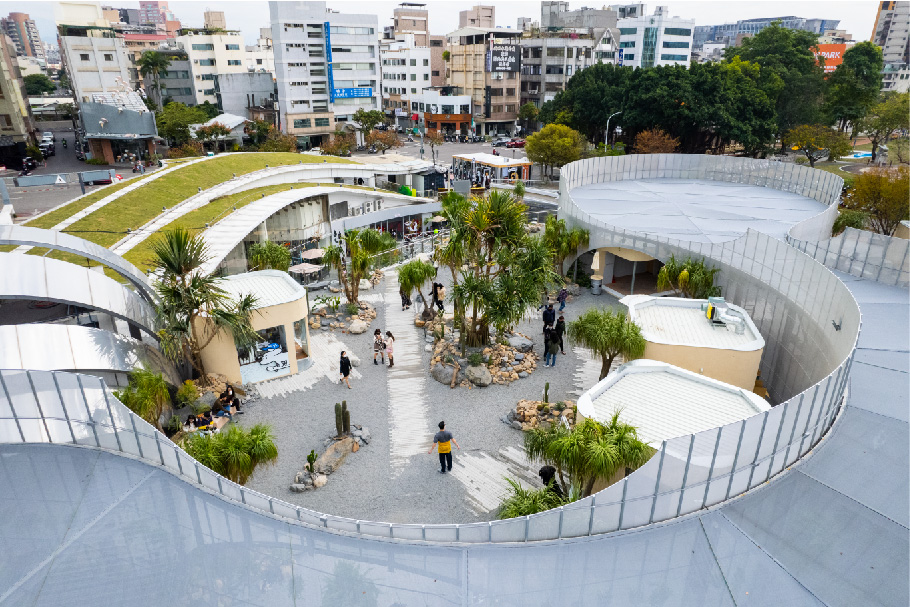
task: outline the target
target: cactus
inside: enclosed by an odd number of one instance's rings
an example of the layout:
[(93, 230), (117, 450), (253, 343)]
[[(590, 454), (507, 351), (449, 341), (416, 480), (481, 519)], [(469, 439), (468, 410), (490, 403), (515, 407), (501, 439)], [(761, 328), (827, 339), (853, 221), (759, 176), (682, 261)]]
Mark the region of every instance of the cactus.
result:
[(350, 433), (350, 412), (346, 408), (343, 412), (343, 427), (345, 435)]
[(543, 402), (545, 403), (549, 403), (548, 398), (549, 382), (546, 382), (545, 384), (543, 398)]
[(341, 437), (343, 428), (343, 411), (341, 403), (335, 403), (335, 417), (336, 435)]
[(310, 454), (307, 457), (307, 461), (306, 470), (313, 475), (314, 471), (314, 465), (317, 458), (317, 454), (316, 456), (315, 450), (311, 450)]

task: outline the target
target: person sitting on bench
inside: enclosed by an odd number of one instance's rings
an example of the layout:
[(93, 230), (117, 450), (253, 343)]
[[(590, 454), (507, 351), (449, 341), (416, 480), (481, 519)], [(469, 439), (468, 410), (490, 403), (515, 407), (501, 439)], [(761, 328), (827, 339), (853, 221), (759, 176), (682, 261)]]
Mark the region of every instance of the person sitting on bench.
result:
[(219, 400), (228, 403), (229, 406), (233, 406), (238, 414), (245, 414), (241, 409), (241, 405), (239, 397), (238, 398), (232, 386), (228, 385), (225, 391), (220, 395)]

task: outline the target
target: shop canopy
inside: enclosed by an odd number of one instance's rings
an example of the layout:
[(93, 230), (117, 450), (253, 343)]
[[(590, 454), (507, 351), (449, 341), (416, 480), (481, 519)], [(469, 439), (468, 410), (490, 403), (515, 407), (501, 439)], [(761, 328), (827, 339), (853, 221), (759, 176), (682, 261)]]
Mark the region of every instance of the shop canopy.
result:
[(533, 163), (526, 158), (518, 159), (508, 158), (503, 156), (484, 153), (473, 153), (475, 154), (453, 155), (453, 161), (460, 160), (464, 162), (474, 163), (492, 167), (502, 168), (531, 166)]

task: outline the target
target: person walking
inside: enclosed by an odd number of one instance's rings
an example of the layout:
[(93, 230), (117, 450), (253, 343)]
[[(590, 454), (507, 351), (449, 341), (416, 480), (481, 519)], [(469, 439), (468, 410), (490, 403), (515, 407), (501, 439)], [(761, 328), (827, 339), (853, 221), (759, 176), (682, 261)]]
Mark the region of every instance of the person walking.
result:
[(541, 296), (541, 302), (537, 309), (539, 311), (547, 306), (549, 302), (549, 295), (547, 290), (543, 288)]
[(350, 360), (346, 355), (346, 351), (341, 351), (340, 358), (340, 383), (342, 382), (346, 383), (349, 389), (352, 389), (349, 379), (349, 375), (352, 367)]
[(564, 316), (560, 315), (555, 325), (554, 330), (559, 346), (561, 353), (565, 356), (563, 337), (566, 330), (566, 326)]
[(380, 355), (383, 365), (385, 364), (385, 343), (382, 337), (381, 329), (376, 329), (374, 332), (374, 342), (373, 346), (374, 352), (374, 365), (378, 365), (377, 359), (377, 355)]
[(552, 328), (555, 322), (556, 318), (556, 313), (553, 308), (553, 304), (548, 304), (542, 315), (543, 322), (545, 327)]
[(439, 459), (441, 468), (440, 473), (445, 473), (452, 470), (452, 458), (451, 445), (453, 442), (460, 451), (460, 447), (450, 431), (445, 430), (445, 422), (441, 421), (438, 425), (439, 431), (434, 436), (433, 445), (427, 454), (433, 453), (434, 448), (438, 448)]
[(437, 307), (440, 313), (444, 313), (444, 301), (446, 293), (444, 285), (440, 283), (433, 283), (433, 302)]
[(409, 294), (405, 292), (403, 288), (400, 289), (400, 294), (402, 306), (402, 312), (410, 308), (411, 304), (411, 300)]
[(557, 296), (557, 300), (560, 304), (559, 310), (561, 313), (564, 309), (568, 295), (567, 289), (563, 287), (560, 290)]
[(391, 331), (386, 331), (385, 337), (386, 350), (387, 356), (388, 354), (389, 366), (390, 368), (394, 366), (394, 361), (393, 357), (394, 353), (394, 343), (395, 339)]
[(556, 355), (560, 352), (559, 338), (554, 330), (551, 329), (546, 336), (545, 341), (545, 353), (546, 351), (545, 360), (545, 366), (555, 367)]

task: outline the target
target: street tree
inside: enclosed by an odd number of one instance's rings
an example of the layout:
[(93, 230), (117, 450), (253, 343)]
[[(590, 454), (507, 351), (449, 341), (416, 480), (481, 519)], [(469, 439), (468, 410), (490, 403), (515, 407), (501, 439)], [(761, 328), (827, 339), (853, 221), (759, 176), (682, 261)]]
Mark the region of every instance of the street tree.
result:
[(566, 258), (576, 253), (581, 246), (587, 246), (590, 235), (589, 231), (579, 227), (568, 228), (564, 219), (557, 219), (555, 215), (549, 215), (546, 220), (543, 240), (553, 252), (554, 262), (557, 273), (564, 278), (565, 274), (563, 267)]
[(844, 131), (848, 123), (854, 123), (864, 117), (878, 101), (882, 82), (882, 72), (883, 62), (881, 49), (871, 42), (865, 41), (857, 44), (844, 52), (843, 61), (828, 77), (825, 104), (825, 109), (831, 120), (837, 124), (840, 131)]
[(162, 99), (160, 83), (161, 74), (166, 72), (171, 63), (171, 59), (163, 53), (152, 50), (143, 52), (136, 64), (140, 73), (144, 79), (149, 79), (152, 81), (146, 83), (146, 89), (152, 93), (152, 97), (157, 106), (162, 107)]
[(401, 147), (402, 143), (398, 136), (394, 131), (387, 130), (383, 131), (375, 130), (367, 133), (365, 141), (368, 146), (374, 147), (384, 155), (387, 150), (395, 148)]
[(39, 96), (45, 93), (52, 93), (56, 90), (56, 86), (53, 81), (44, 74), (30, 74), (24, 77), (23, 80), (25, 84), (26, 94), (30, 96)]
[(400, 288), (403, 292), (410, 296), (411, 293), (416, 290), (420, 296), (423, 306), (422, 318), (427, 319), (435, 318), (435, 310), (430, 306), (427, 298), (423, 291), (426, 287), (427, 283), (435, 277), (436, 273), (436, 269), (433, 264), (424, 261), (419, 259), (414, 259), (403, 265), (399, 268), (398, 277)]
[(883, 144), (887, 145), (891, 138), (892, 134), (898, 131), (906, 131), (910, 126), (910, 93), (886, 93), (878, 104), (872, 107), (866, 116), (857, 122), (856, 127), (857, 132), (865, 133), (869, 138), (872, 148), (872, 163), (876, 160), (879, 147)]
[(889, 153), (898, 163), (906, 164), (910, 163), (910, 138), (906, 137), (899, 137), (901, 138), (891, 140), (889, 144)]
[(640, 132), (636, 135), (634, 143), (634, 152), (638, 154), (649, 154), (672, 153), (676, 152), (679, 147), (680, 142), (678, 138), (674, 138), (661, 129), (649, 129)]
[(604, 379), (609, 372), (616, 357), (621, 356), (627, 361), (639, 358), (644, 354), (645, 340), (641, 333), (640, 327), (623, 312), (610, 309), (590, 308), (573, 321), (568, 324), (567, 330), (569, 338), (601, 359), (602, 364), (599, 378)]
[(720, 269), (708, 267), (703, 259), (697, 261), (690, 258), (680, 261), (672, 255), (658, 273), (657, 288), (661, 291), (672, 290), (679, 296), (698, 299), (705, 299), (709, 297), (721, 295), (721, 288), (713, 284)]
[(378, 125), (383, 123), (385, 116), (381, 110), (366, 110), (360, 107), (352, 116), (352, 121), (359, 125), (358, 129), (363, 133), (364, 137), (374, 129)]
[(844, 206), (848, 209), (864, 213), (871, 228), (879, 233), (891, 236), (901, 221), (910, 219), (910, 207), (907, 202), (910, 198), (910, 168), (902, 166), (895, 169), (878, 168), (865, 171), (856, 177), (852, 190), (846, 198)]
[(211, 123), (213, 124), (197, 127), (195, 134), (196, 138), (205, 143), (211, 141), (215, 144), (216, 150), (219, 149), (219, 140), (222, 144), (225, 137), (231, 133), (231, 129), (219, 122)]
[(440, 146), (444, 143), (444, 136), (437, 131), (433, 130), (427, 130), (424, 136), (424, 143), (430, 147), (431, 157), (432, 161), (436, 162), (438, 151), (436, 148)]
[(552, 174), (553, 167), (561, 167), (580, 158), (585, 146), (585, 140), (581, 133), (567, 126), (556, 124), (550, 124), (526, 139), (525, 151), (530, 160), (543, 166)]
[(291, 254), (287, 247), (271, 241), (265, 241), (253, 244), (248, 253), (248, 258), (251, 271), (271, 269), (287, 272), (291, 263)]
[(826, 158), (835, 159), (850, 153), (852, 147), (848, 136), (825, 125), (816, 124), (814, 125), (802, 125), (795, 127), (784, 134), (783, 140), (792, 150), (804, 154), (813, 168), (818, 161)]
[(583, 498), (591, 495), (597, 480), (608, 481), (627, 468), (637, 469), (649, 460), (654, 450), (638, 438), (636, 428), (620, 420), (621, 412), (615, 412), (606, 424), (590, 418), (580, 422), (570, 430), (559, 424), (553, 424), (546, 428), (534, 428), (525, 434), (525, 451), (530, 461), (539, 460), (556, 468), (556, 474), (564, 495), (569, 496), (573, 491)]
[(178, 102), (173, 102), (166, 105), (155, 117), (159, 135), (165, 138), (171, 147), (181, 146), (191, 140), (192, 136), (190, 129), (190, 124), (199, 124), (208, 120), (204, 112), (197, 107), (190, 107)]
[(331, 139), (323, 142), (320, 147), (322, 154), (338, 156), (349, 156), (351, 152), (356, 146), (355, 136), (351, 133), (336, 131)]
[(355, 229), (347, 231), (342, 237), (344, 247), (333, 244), (325, 248), (323, 259), (337, 270), (339, 280), (342, 285), (347, 301), (354, 304), (359, 303), (359, 293), (360, 281), (368, 276), (374, 265), (374, 257), (379, 253), (394, 247), (396, 243), (394, 238), (390, 235), (371, 228), (359, 230)]
[(525, 131), (530, 131), (532, 123), (536, 121), (539, 114), (539, 110), (535, 104), (531, 102), (527, 102), (519, 108), (518, 117), (524, 124)]
[(274, 126), (269, 121), (263, 120), (253, 120), (244, 125), (244, 133), (249, 136), (254, 145), (259, 145), (265, 142)]
[(258, 147), (258, 151), (263, 152), (297, 152), (297, 139), (294, 135), (283, 133), (275, 127), (270, 125), (266, 139)]
[(235, 345), (241, 350), (252, 346), (259, 337), (252, 328), (251, 319), (256, 303), (255, 297), (248, 294), (233, 300), (221, 286), (222, 278), (201, 272), (201, 268), (210, 258), (205, 242), (199, 234), (192, 234), (182, 227), (166, 232), (152, 244), (152, 268), (161, 274), (155, 286), (160, 298), (156, 308), (159, 329), (158, 334), (162, 351), (173, 361), (188, 361), (205, 383), (209, 382), (201, 353), (222, 329), (232, 335)]

